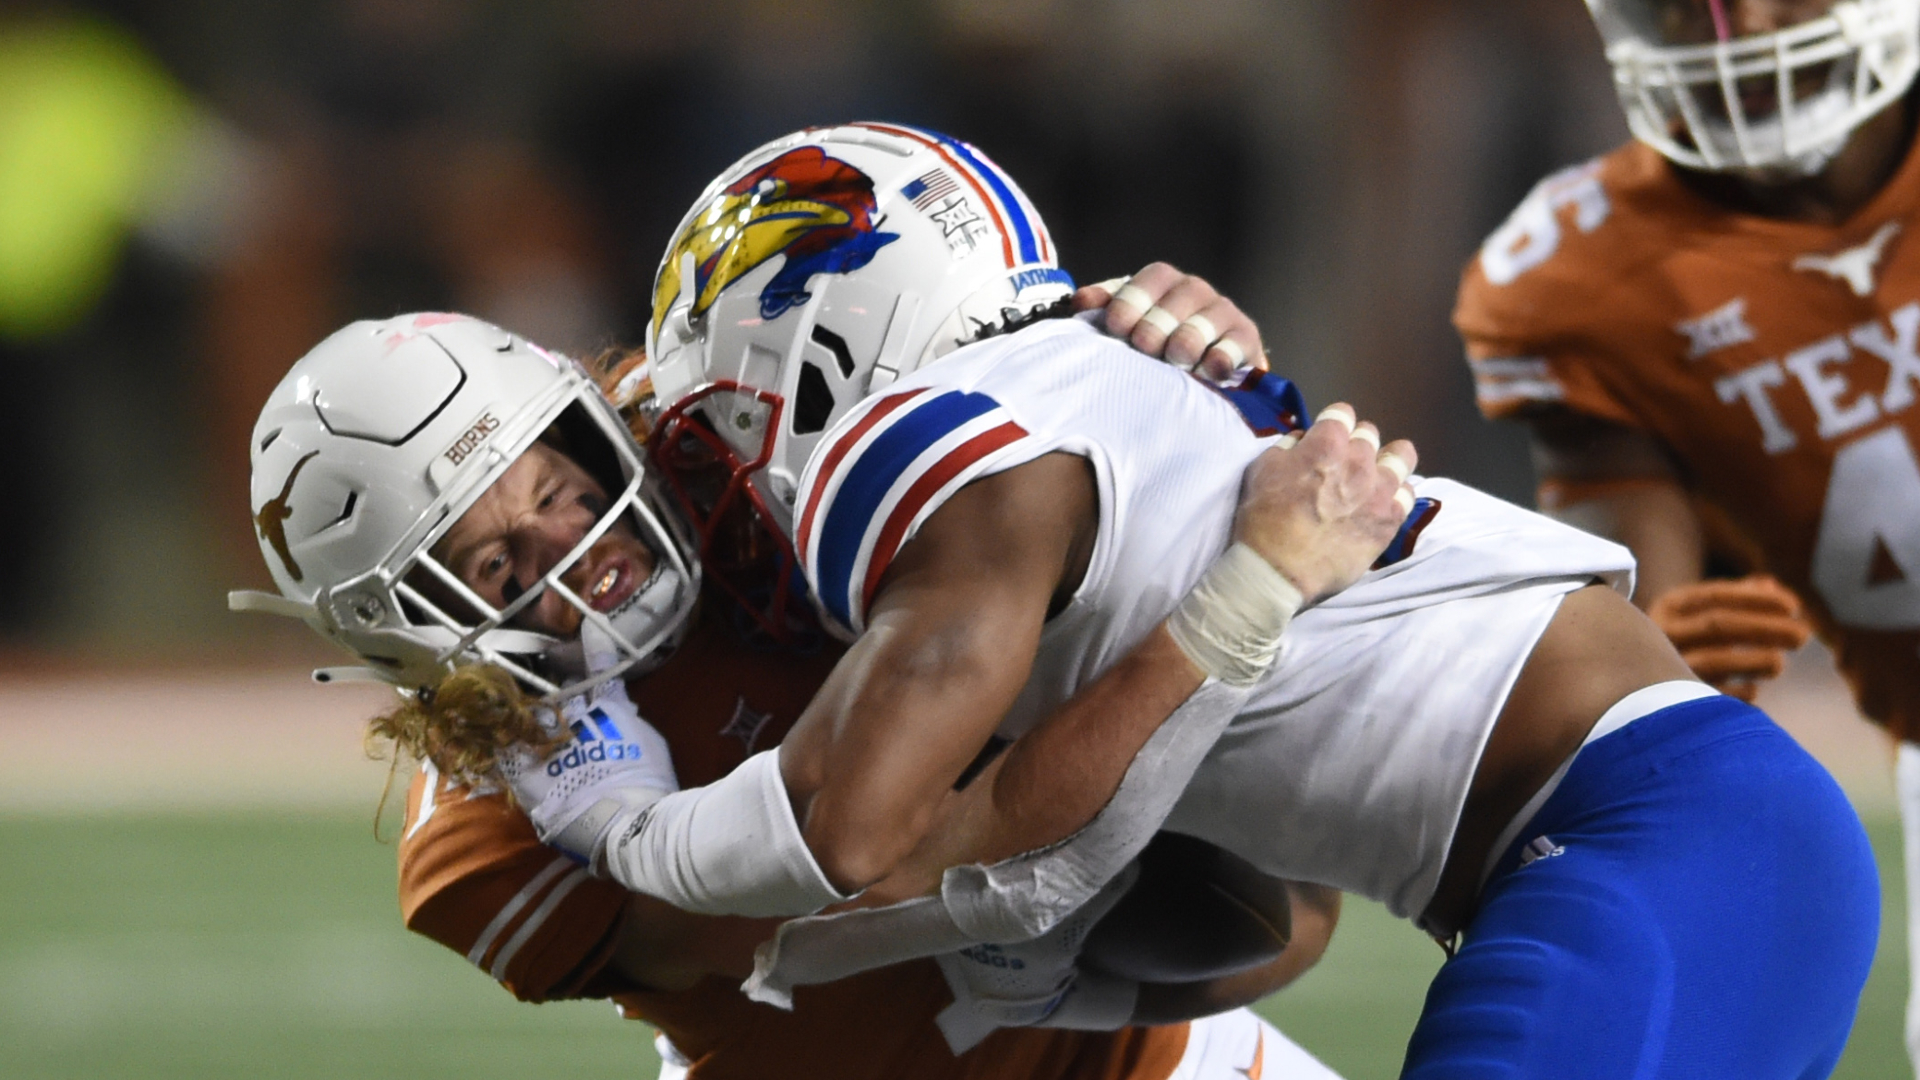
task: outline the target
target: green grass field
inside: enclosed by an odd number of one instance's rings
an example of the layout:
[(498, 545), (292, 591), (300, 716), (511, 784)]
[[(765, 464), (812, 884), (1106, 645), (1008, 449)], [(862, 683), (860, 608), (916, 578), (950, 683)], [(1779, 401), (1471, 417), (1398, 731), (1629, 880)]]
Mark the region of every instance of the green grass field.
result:
[[(373, 841), (367, 816), (173, 815), (120, 818), (0, 817), (0, 864), (9, 867), (0, 909), (0, 1074), (13, 1080), (118, 1078), (431, 1080), (562, 1074), (574, 1079), (651, 1076), (656, 1065), (648, 1028), (616, 1019), (603, 1002), (529, 1006), (515, 1002), (460, 958), (401, 929), (394, 897), (393, 848)], [(1440, 950), (1372, 905), (1352, 903), (1327, 959), (1296, 988), (1265, 1006), (1269, 1016), (1352, 1080), (1393, 1077), (1428, 979), (1441, 960)], [(1837, 1075), (1855, 1080), (1883, 1080), (1904, 1075), (1900, 1030), (1905, 973), (1904, 929), (1890, 916), (1852, 1046)], [(1888, 914), (1902, 912), (1896, 828), (1882, 821), (1873, 829), (1883, 862)]]

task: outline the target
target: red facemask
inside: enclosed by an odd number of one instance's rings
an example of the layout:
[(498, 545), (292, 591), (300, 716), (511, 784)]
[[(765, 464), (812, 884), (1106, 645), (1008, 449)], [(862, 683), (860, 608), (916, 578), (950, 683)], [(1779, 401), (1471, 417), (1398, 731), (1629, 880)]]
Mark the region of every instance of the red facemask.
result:
[[(773, 438), (784, 413), (784, 400), (778, 395), (730, 381), (719, 381), (683, 398), (663, 413), (647, 444), (648, 457), (694, 530), (707, 580), (719, 586), (736, 604), (749, 623), (748, 634), (775, 645), (801, 648), (819, 641), (820, 626), (805, 598), (794, 548), (750, 479), (771, 459)], [(756, 457), (746, 462), (695, 407), (718, 393), (748, 395), (768, 407), (765, 438)]]

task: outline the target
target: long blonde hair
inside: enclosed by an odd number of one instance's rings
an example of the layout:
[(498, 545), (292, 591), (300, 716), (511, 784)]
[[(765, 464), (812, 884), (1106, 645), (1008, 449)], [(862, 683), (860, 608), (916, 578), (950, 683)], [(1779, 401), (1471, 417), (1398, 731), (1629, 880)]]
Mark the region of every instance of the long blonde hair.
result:
[(505, 670), (491, 665), (473, 664), (456, 668), (430, 691), (403, 697), (398, 705), (368, 722), (366, 738), (369, 755), (429, 762), (444, 776), (472, 786), (495, 772), (503, 751), (516, 745), (544, 755), (561, 746), (570, 734), (565, 728), (543, 725), (536, 711), (537, 702)]

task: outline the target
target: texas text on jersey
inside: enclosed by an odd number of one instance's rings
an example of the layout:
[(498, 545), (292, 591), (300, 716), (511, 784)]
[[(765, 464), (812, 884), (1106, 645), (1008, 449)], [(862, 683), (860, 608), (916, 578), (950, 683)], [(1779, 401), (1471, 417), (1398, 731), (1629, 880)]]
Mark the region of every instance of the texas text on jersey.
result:
[[(401, 903), (408, 927), (462, 954), (525, 1001), (610, 996), (628, 1018), (653, 1023), (693, 1062), (692, 1077), (977, 1078), (1017, 1076), (1063, 1080), (1165, 1080), (1187, 1048), (1187, 1024), (1092, 1033), (1027, 1027), (1000, 1031), (965, 1055), (954, 1056), (932, 1021), (952, 995), (932, 961), (896, 966), (800, 992), (791, 1013), (750, 1002), (738, 990), (738, 979), (710, 977), (688, 989), (669, 993), (639, 989), (608, 966), (627, 908), (627, 893), (538, 841), (526, 817), (502, 793), (464, 789), (427, 770), (414, 779), (400, 853)], [(839, 655), (749, 651), (710, 602), (694, 634), (659, 673), (630, 683), (634, 700), (670, 742), (679, 777), (688, 785), (712, 782), (754, 752), (777, 744)]]
[(1920, 645), (1920, 409), (1920, 222), (1920, 153), (1912, 153), (1886, 188), (1847, 222), (1833, 227), (1742, 215), (1714, 206), (1686, 189), (1656, 150), (1635, 143), (1542, 181), (1467, 269), (1454, 319), (1466, 342), (1481, 410), (1496, 419), (1554, 405), (1648, 432), (1670, 448), (1694, 492), (1730, 523), (1745, 548), (1807, 601), (1867, 714), (1904, 738), (1920, 733)]

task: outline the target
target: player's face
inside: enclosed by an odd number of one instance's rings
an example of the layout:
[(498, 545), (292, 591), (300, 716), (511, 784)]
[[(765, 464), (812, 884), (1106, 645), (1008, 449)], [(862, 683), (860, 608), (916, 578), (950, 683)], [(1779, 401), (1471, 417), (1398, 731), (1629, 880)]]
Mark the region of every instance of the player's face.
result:
[(1707, 44), (1783, 30), (1825, 15), (1837, 0), (1649, 0), (1656, 40), (1669, 45)]
[[(1666, 45), (1702, 45), (1779, 32), (1826, 15), (1837, 0), (1648, 0), (1655, 39)], [(1769, 74), (1738, 79), (1736, 86), (1741, 110), (1747, 122), (1763, 122), (1776, 117), (1781, 106), (1777, 78)], [(1792, 74), (1794, 99), (1803, 102), (1819, 94), (1833, 76), (1833, 63), (1802, 66)], [(1722, 121), (1730, 120), (1727, 96), (1717, 88), (1697, 89), (1695, 97), (1704, 114)]]
[[(486, 493), (457, 521), (433, 552), (467, 586), (497, 608), (510, 603), (547, 574), (586, 535), (608, 507), (609, 495), (591, 475), (558, 450), (537, 442), (507, 469)], [(561, 576), (562, 582), (602, 613), (614, 611), (648, 580), (656, 559), (623, 518), (611, 528)], [(550, 589), (513, 620), (518, 627), (568, 637), (578, 632), (582, 615)]]

